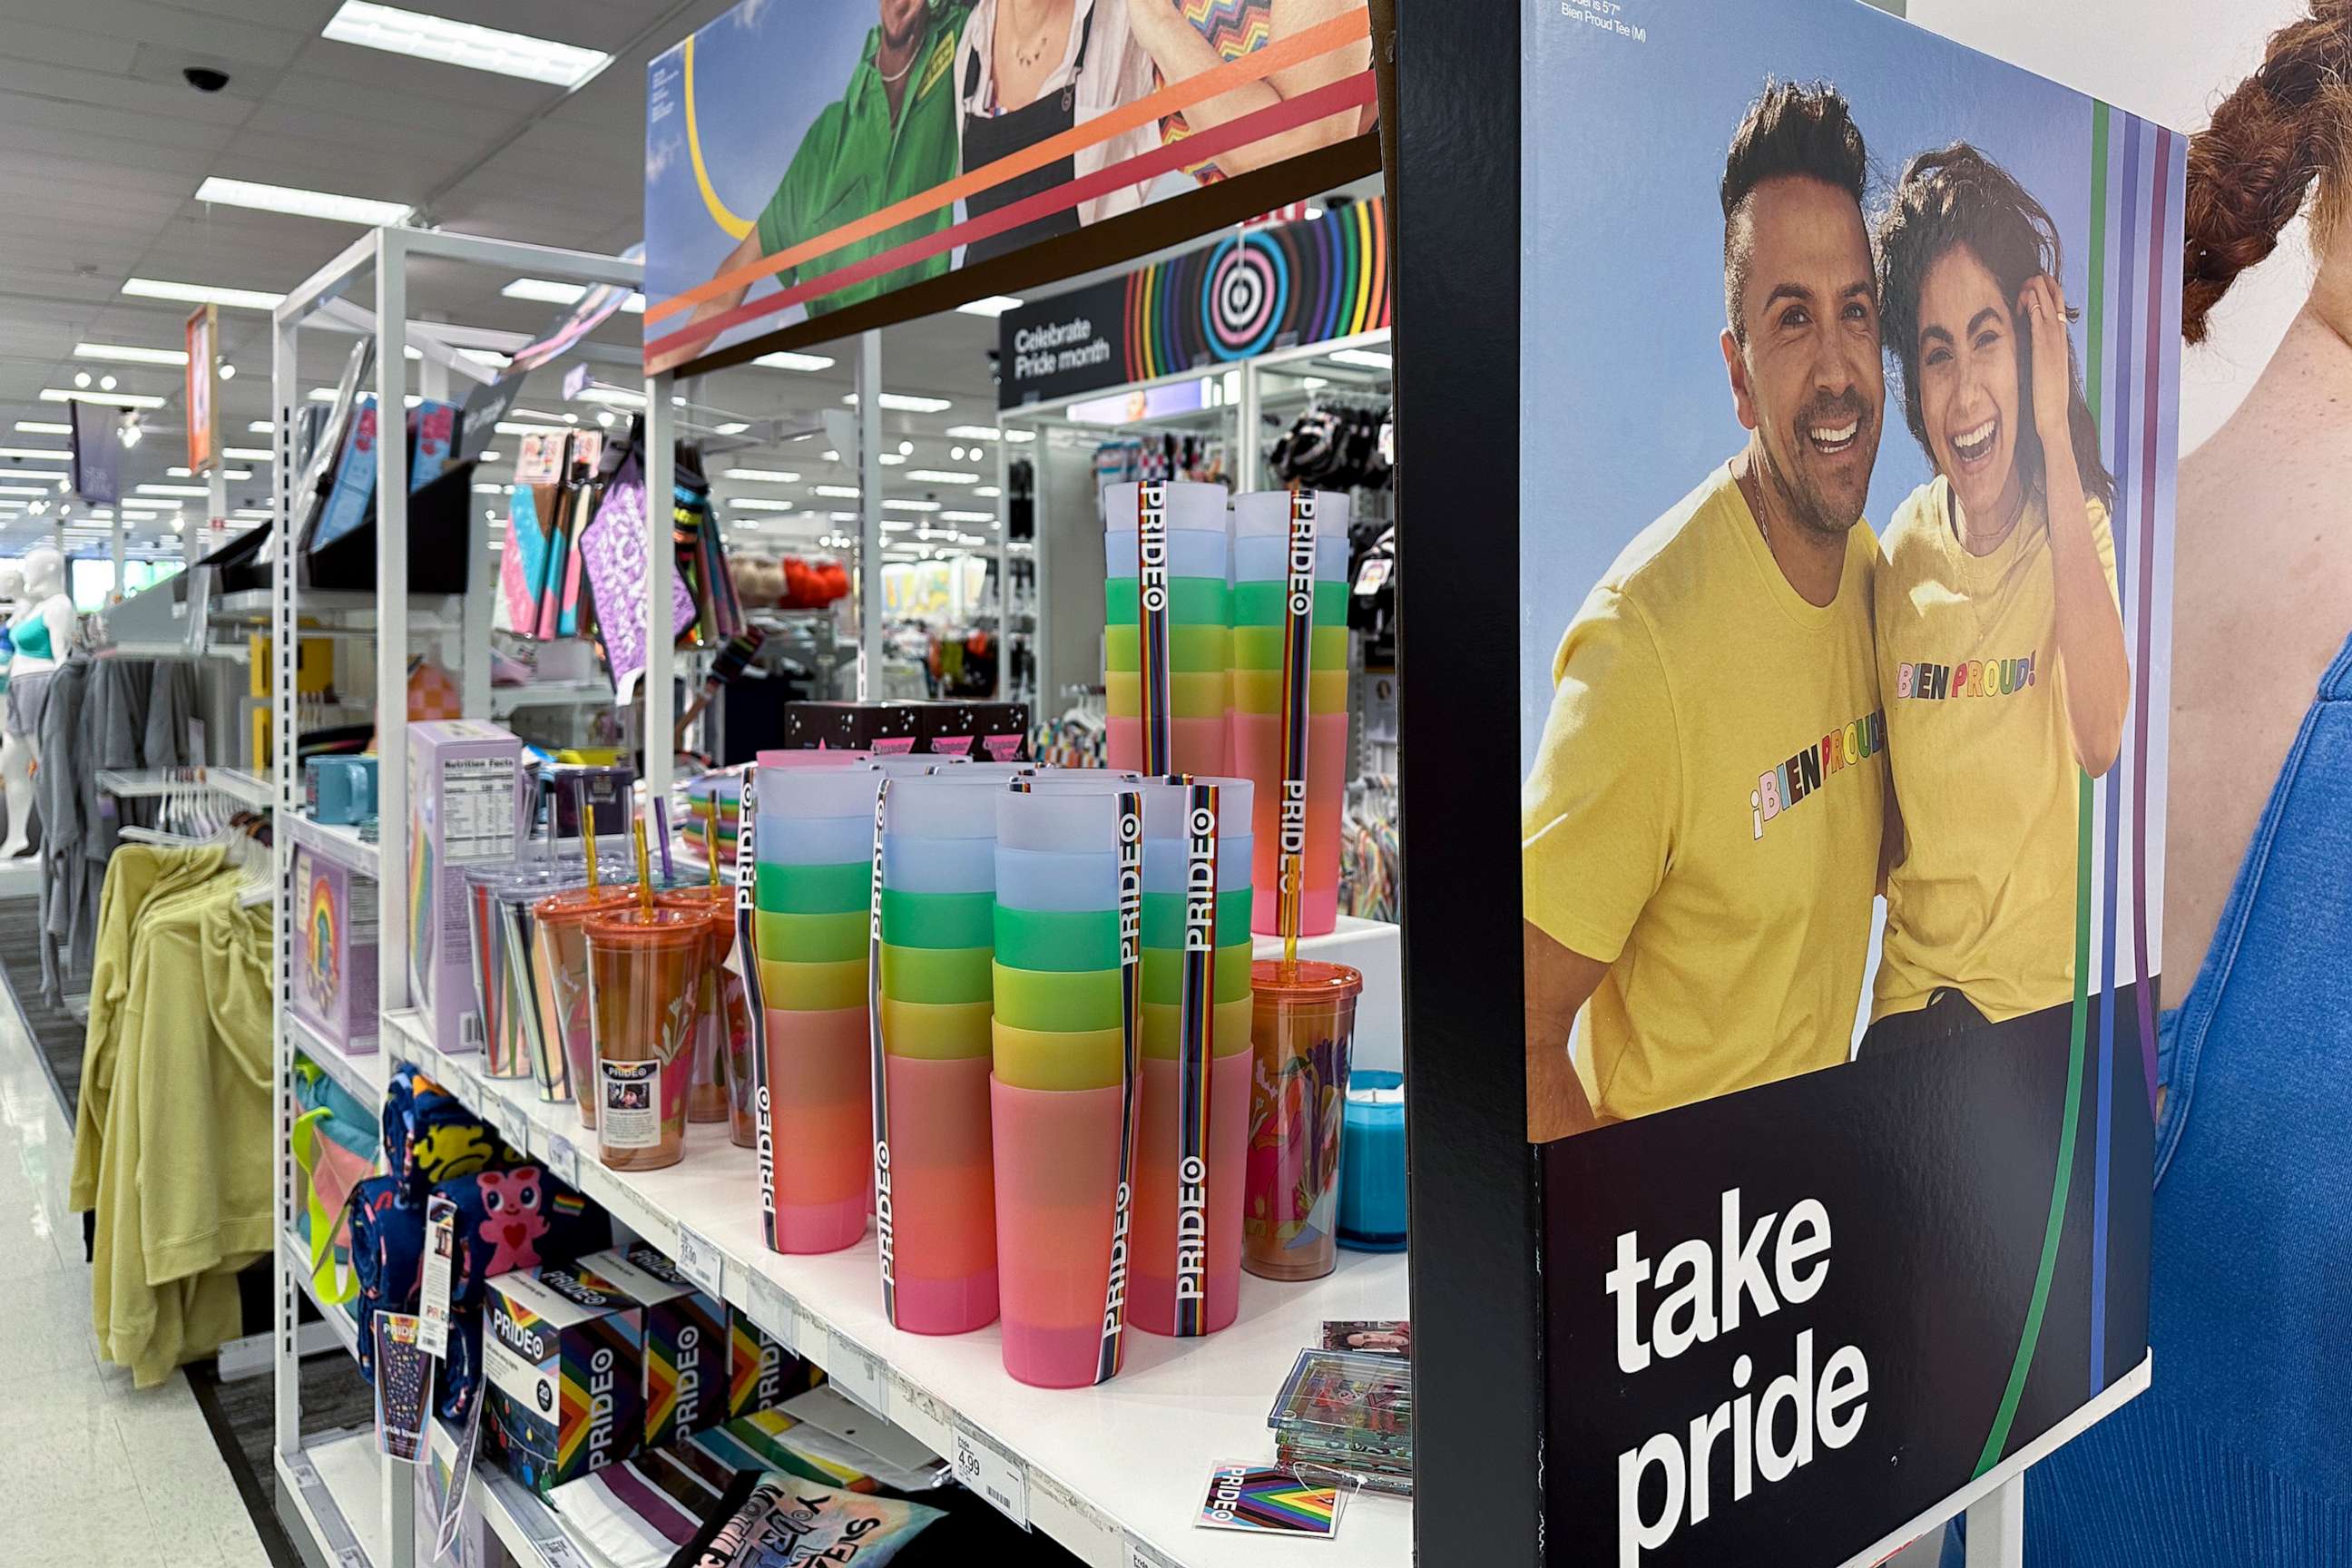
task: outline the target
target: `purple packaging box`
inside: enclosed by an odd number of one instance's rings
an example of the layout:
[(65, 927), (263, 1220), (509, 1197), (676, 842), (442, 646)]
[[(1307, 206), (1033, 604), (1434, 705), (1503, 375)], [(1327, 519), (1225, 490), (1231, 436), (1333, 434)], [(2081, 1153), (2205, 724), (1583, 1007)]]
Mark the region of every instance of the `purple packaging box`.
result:
[(446, 1052), (481, 1049), (483, 1025), (475, 1003), (470, 971), (470, 938), (466, 916), (464, 872), (474, 866), (514, 859), (520, 853), (527, 816), (520, 741), (511, 731), (481, 721), (416, 721), (407, 727), (408, 847), (408, 974), (412, 999), (436, 1046)]
[(292, 1012), (330, 1041), (353, 1055), (373, 1051), (379, 1045), (378, 894), (374, 881), (302, 847), (295, 856), (294, 973)]

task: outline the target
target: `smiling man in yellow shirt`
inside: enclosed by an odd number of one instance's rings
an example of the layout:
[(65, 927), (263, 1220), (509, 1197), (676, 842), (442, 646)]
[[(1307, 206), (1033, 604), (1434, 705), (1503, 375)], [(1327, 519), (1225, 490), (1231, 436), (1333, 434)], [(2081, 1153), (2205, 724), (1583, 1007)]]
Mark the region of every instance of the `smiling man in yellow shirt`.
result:
[(1861, 134), (1834, 89), (1774, 84), (1751, 107), (1732, 141), (1723, 182), (1727, 322), (1721, 346), (1747, 447), (1629, 544), (1568, 627), (1555, 662), (1555, 697), (1522, 802), (1529, 1136), (1539, 1142), (1846, 1061), (1859, 1000), (1883, 840), (1886, 769), (1870, 612), (1874, 536), (1860, 520), (1879, 447), (1885, 392), (1873, 251), (1861, 210), (1868, 162)]

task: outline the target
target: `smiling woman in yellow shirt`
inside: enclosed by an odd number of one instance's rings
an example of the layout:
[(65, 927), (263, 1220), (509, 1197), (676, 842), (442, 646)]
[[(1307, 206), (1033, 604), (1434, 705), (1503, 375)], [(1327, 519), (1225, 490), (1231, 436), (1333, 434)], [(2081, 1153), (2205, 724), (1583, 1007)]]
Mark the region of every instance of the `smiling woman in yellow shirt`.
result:
[(1907, 422), (1937, 471), (1899, 508), (1885, 534), (1874, 593), (1878, 660), (1904, 850), (1889, 874), (1887, 923), (1864, 1053), (1954, 1037), (2067, 1003), (2073, 997), (2079, 773), (2103, 775), (2116, 761), (2130, 694), (2108, 514), (2114, 482), (2098, 459), (2096, 429), (2071, 363), (2057, 230), (2042, 205), (2000, 166), (1964, 142), (1913, 158), (1879, 233), (1885, 340), (1899, 363)]

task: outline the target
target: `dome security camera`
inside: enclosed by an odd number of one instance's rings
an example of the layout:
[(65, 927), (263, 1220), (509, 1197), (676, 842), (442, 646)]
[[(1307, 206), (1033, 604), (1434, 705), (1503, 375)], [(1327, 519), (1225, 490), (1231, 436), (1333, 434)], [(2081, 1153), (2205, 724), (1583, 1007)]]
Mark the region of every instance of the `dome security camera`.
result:
[(196, 90), (209, 94), (220, 91), (227, 85), (230, 79), (226, 72), (208, 67), (188, 67), (183, 72), (184, 79)]

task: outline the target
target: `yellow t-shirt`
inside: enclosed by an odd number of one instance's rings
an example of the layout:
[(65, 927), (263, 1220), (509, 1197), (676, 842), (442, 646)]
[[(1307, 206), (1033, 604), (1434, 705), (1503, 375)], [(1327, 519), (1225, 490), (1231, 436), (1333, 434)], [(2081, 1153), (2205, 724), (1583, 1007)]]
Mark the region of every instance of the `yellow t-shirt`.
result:
[[(2055, 646), (2055, 597), (2046, 512), (2037, 499), (1998, 550), (1979, 558), (1958, 542), (1947, 481), (1939, 478), (1914, 492), (1888, 524), (1874, 587), (1878, 644), (1895, 784), (1906, 827), (1906, 858), (1889, 876), (1887, 928), (1874, 994), (1873, 1020), (1925, 1007), (1936, 987), (1957, 987), (1990, 1021), (2000, 1022), (2069, 1002), (2074, 993), (2079, 781)], [(2112, 595), (2116, 591), (2114, 548), (2106, 509), (2093, 500), (2086, 515)]]
[(1589, 1099), (1603, 1121), (1635, 1117), (1847, 1061), (1866, 960), (1884, 820), (1884, 737), (1869, 610), (1876, 541), (1865, 522), (1851, 531), (1841, 591), (1829, 607), (1811, 605), (1787, 583), (1727, 465), (1633, 542), (1580, 609), (1555, 658), (1555, 697), (1522, 801), (1524, 910), (1540, 931), (1610, 970), (1578, 1017), (1574, 1052)]

